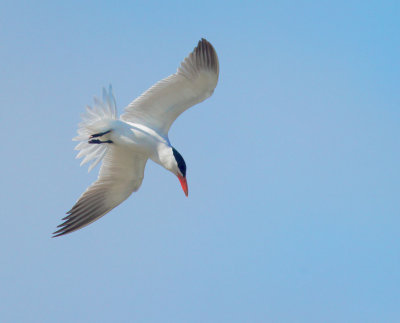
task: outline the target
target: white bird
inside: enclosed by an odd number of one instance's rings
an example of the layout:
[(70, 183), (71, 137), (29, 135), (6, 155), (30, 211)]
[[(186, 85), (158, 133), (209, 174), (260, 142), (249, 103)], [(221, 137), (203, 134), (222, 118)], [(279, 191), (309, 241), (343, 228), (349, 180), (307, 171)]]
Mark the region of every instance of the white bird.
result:
[(186, 165), (184, 159), (170, 143), (168, 136), (169, 128), (178, 116), (190, 107), (206, 99), (211, 96), (217, 84), (219, 72), (219, 64), (217, 55), (212, 45), (206, 39), (201, 39), (195, 49), (182, 62), (176, 73), (158, 82), (127, 106), (118, 120), (115, 100), (110, 86), (109, 91), (103, 90), (103, 101), (96, 99), (94, 107), (87, 107), (82, 122), (78, 127), (78, 136), (73, 139), (81, 142), (74, 148), (79, 151), (77, 158), (83, 157), (82, 165), (92, 160), (89, 171), (101, 161), (102, 163), (97, 180), (82, 194), (76, 203), (63, 219), (63, 223), (59, 225), (60, 229), (53, 233), (54, 237), (70, 233), (88, 225), (106, 214), (125, 200), (140, 187), (143, 179), (145, 166), (148, 159), (152, 160), (177, 176), (184, 192), (188, 197), (188, 188), (186, 178)]

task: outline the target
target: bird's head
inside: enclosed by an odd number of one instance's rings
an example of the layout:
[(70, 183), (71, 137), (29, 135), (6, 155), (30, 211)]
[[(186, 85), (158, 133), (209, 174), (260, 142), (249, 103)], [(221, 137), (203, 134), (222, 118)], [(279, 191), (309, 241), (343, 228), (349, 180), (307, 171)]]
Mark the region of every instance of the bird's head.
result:
[(175, 148), (171, 147), (172, 148), (173, 160), (172, 165), (173, 167), (171, 171), (177, 176), (181, 184), (183, 190), (186, 196), (188, 196), (188, 187), (186, 177), (186, 166), (185, 162), (183, 158), (180, 154)]
[(157, 158), (153, 159), (154, 161), (158, 163), (171, 172), (177, 176), (181, 184), (183, 190), (186, 196), (188, 196), (188, 188), (186, 178), (186, 165), (184, 159), (176, 149), (168, 145), (161, 145), (158, 150)]

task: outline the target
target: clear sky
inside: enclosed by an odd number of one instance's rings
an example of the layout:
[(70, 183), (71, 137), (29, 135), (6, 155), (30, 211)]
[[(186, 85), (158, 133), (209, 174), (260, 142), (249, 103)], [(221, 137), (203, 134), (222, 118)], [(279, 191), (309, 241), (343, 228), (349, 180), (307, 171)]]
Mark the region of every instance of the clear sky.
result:
[[(399, 151), (400, 101), (400, 1), (198, 1), (109, 1), (4, 1), (0, 1), (0, 106), (1, 133), (0, 300), (0, 322), (400, 322), (400, 155)], [(55, 239), (49, 238), (63, 216), (97, 175), (98, 168), (88, 174), (87, 167), (79, 167), (72, 140), (83, 109), (104, 86), (113, 85), (119, 111), (158, 80), (174, 72), (181, 61), (203, 36), (215, 46), (220, 60), (220, 80), (213, 97), (184, 113), (171, 128), (170, 139), (185, 159), (188, 169), (189, 198), (185, 197), (175, 176), (149, 161), (141, 190), (100, 220), (75, 233)]]

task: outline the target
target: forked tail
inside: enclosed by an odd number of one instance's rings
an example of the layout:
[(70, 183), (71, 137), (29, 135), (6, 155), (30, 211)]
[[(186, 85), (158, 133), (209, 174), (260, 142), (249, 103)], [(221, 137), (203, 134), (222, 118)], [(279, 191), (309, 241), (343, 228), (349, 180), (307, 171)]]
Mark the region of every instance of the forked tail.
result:
[[(111, 141), (101, 141), (97, 139), (93, 139), (110, 132), (110, 124), (117, 119), (117, 113), (116, 104), (111, 85), (110, 84), (108, 92), (104, 87), (103, 90), (103, 96), (102, 101), (95, 97), (94, 98), (94, 104), (93, 108), (89, 106), (86, 107), (86, 112), (82, 116), (82, 121), (78, 126), (78, 136), (72, 139), (75, 141), (82, 141), (74, 148), (79, 151), (76, 158), (84, 157), (80, 165), (83, 165), (91, 161), (92, 162), (88, 170), (89, 172), (100, 162), (107, 152), (109, 146), (107, 143), (111, 143)], [(97, 143), (105, 143), (107, 144), (95, 144)]]

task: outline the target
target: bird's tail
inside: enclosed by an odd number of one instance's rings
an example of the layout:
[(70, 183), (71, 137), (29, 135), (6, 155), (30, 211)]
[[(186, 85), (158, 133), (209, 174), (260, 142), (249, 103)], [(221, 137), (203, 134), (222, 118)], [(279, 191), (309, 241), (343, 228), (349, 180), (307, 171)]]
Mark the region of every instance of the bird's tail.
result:
[(96, 140), (90, 140), (91, 136), (98, 134), (105, 133), (110, 130), (110, 124), (117, 119), (117, 113), (116, 104), (111, 85), (110, 85), (109, 90), (103, 89), (103, 97), (101, 101), (96, 97), (94, 97), (94, 104), (93, 108), (89, 106), (86, 107), (86, 112), (82, 116), (82, 122), (78, 125), (77, 136), (72, 140), (77, 141), (82, 141), (74, 148), (79, 151), (76, 158), (84, 157), (81, 163), (83, 165), (90, 161), (92, 162), (89, 168), (89, 172), (100, 162), (107, 152), (109, 145), (107, 144), (93, 144)]

